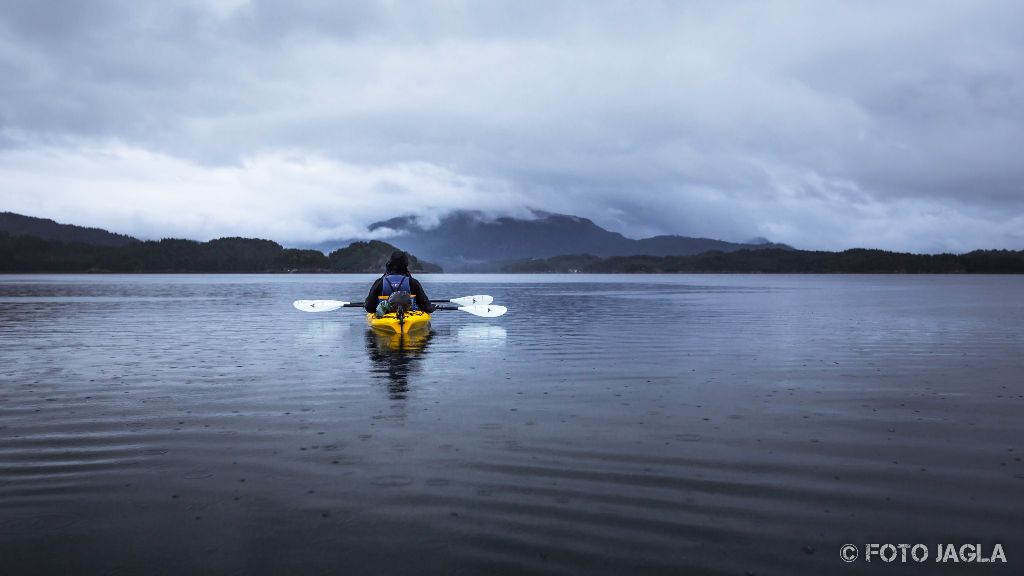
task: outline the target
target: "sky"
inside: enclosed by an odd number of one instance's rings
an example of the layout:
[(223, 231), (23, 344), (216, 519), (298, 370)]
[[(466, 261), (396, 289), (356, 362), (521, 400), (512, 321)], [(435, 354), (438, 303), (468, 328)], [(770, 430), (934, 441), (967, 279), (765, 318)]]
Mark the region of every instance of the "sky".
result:
[(578, 215), (631, 237), (672, 234), (740, 240), (758, 236), (808, 249), (880, 248), (921, 252), (965, 251), (977, 248), (1024, 248), (1024, 2), (1012, 1), (640, 1), (547, 1), (131, 0), (0, 0), (0, 209), (151, 238), (264, 237), (289, 245), (366, 236), (368, 223), (411, 213), (427, 226), (452, 210), (471, 209), (490, 215), (526, 216), (534, 209)]

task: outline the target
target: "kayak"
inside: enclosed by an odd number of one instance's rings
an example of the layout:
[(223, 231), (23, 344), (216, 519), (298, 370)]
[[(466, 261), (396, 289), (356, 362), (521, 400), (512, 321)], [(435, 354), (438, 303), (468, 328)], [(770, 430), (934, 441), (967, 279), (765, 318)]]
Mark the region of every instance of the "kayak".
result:
[(368, 313), (366, 317), (368, 325), (375, 331), (385, 334), (407, 334), (411, 332), (424, 330), (429, 327), (430, 319), (430, 314), (425, 312), (415, 310), (406, 313), (401, 324), (396, 314), (391, 313), (379, 318), (373, 313)]

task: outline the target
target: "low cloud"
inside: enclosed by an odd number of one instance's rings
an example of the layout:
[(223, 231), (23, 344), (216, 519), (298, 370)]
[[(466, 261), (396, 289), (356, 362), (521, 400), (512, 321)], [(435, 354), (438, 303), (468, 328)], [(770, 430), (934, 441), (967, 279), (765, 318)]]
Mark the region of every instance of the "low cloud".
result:
[(460, 206), (486, 204), (499, 212), (513, 211), (524, 200), (498, 186), (425, 163), (361, 166), (298, 153), (264, 154), (246, 158), (237, 165), (208, 166), (119, 144), (109, 144), (101, 147), (33, 148), (0, 153), (0, 179), (20, 193), (2, 196), (6, 209), (84, 225), (98, 226), (146, 239), (184, 237), (204, 240), (224, 236), (266, 237), (289, 243), (298, 243), (367, 236), (366, 223), (386, 219), (404, 210), (415, 211), (428, 223)]
[(486, 3), (269, 1), (76, 3), (64, 18), (53, 18), (45, 4), (18, 0), (6, 3), (0, 25), (0, 207), (152, 237), (254, 235), (295, 242), (356, 235), (375, 220), (412, 212), (429, 220), (458, 207), (516, 214), (530, 208), (578, 214), (631, 236), (670, 233), (740, 239), (758, 235), (808, 248), (876, 247), (928, 251), (1024, 246), (1020, 231), (1024, 205), (1024, 37), (1019, 32), (1024, 5), (1010, 1), (942, 1), (929, 6), (821, 1), (762, 3), (490, 2)]

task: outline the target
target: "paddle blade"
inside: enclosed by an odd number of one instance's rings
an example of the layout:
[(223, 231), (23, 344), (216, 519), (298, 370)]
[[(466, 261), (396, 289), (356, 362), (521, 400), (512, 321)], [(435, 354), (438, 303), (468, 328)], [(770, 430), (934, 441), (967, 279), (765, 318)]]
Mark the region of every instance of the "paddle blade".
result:
[(333, 300), (298, 300), (293, 302), (293, 306), (297, 309), (306, 312), (327, 312), (339, 309), (349, 304), (348, 302)]
[(457, 309), (477, 316), (490, 318), (502, 316), (507, 312), (507, 308), (505, 306), (495, 305), (472, 305), (468, 306), (461, 306)]
[(485, 305), (493, 303), (493, 297), (489, 295), (476, 295), (472, 296), (467, 296), (451, 299), (448, 301), (462, 306)]

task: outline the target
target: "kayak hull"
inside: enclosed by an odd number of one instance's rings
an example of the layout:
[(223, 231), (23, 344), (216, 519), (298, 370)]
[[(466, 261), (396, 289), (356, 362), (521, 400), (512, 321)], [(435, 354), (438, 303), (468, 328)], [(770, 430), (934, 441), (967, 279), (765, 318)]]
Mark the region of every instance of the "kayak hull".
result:
[(395, 314), (387, 314), (379, 318), (374, 313), (368, 313), (366, 317), (368, 326), (376, 332), (383, 334), (391, 334), (398, 335), (424, 331), (429, 328), (430, 318), (430, 314), (425, 312), (417, 311), (412, 311), (405, 314), (403, 321), (401, 323)]

